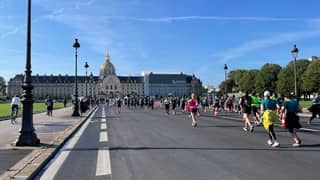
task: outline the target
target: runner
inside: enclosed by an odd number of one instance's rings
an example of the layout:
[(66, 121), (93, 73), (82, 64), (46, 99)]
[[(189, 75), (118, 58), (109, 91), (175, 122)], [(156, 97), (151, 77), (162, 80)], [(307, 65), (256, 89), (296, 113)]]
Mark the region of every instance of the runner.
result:
[(171, 100), (172, 108), (172, 114), (175, 115), (176, 115), (176, 112), (177, 100), (174, 96)]
[(269, 91), (265, 91), (264, 94), (264, 98), (266, 98), (262, 101), (261, 102), (261, 112), (263, 115), (263, 123), (264, 127), (267, 131), (269, 138), (267, 141), (267, 144), (272, 146), (273, 147), (279, 147), (280, 145), (278, 141), (277, 140), (276, 135), (274, 131), (274, 123), (277, 121), (278, 117), (275, 112), (276, 108), (276, 101), (271, 99), (270, 98), (270, 93)]
[(119, 97), (117, 100), (117, 105), (118, 113), (120, 114), (121, 109), (122, 101)]
[(246, 131), (250, 130), (250, 132), (253, 132), (254, 130), (254, 128), (249, 119), (249, 115), (251, 114), (252, 108), (251, 109), (252, 100), (251, 96), (249, 96), (248, 90), (245, 95), (240, 98), (240, 103), (241, 113), (243, 114), (243, 118), (244, 124), (243, 130)]
[(19, 107), (19, 106), (21, 102), (19, 95), (16, 95), (16, 96), (12, 98), (11, 105), (11, 122), (12, 124), (16, 124), (16, 121), (15, 120), (18, 115)]
[(166, 113), (169, 115), (170, 102), (167, 96), (164, 101)]
[(257, 97), (255, 92), (253, 92), (251, 98), (252, 96), (252, 102), (251, 106), (252, 106), (253, 117), (255, 125), (259, 126), (261, 123), (261, 117), (259, 112), (258, 111), (258, 110), (260, 106), (260, 101), (258, 97)]
[(311, 108), (310, 106), (309, 110), (312, 114), (312, 115), (307, 122), (308, 125), (310, 125), (312, 120), (318, 115), (319, 119), (320, 117), (320, 92), (318, 92), (317, 95), (317, 97), (313, 99), (312, 103), (313, 101)]
[(188, 108), (189, 108), (191, 112), (192, 122), (192, 126), (195, 127), (197, 126), (197, 117), (198, 107), (198, 103), (195, 97), (195, 94), (193, 93), (191, 94), (191, 98), (188, 102)]
[(298, 108), (298, 104), (296, 100), (297, 99), (294, 99), (293, 95), (289, 94), (287, 96), (286, 94), (285, 100), (281, 109), (282, 112), (286, 114), (286, 127), (291, 135), (294, 143), (292, 145), (293, 147), (297, 147), (300, 146), (301, 142), (300, 138), (297, 136), (296, 129), (302, 128), (299, 122), (299, 117), (296, 113), (296, 112)]

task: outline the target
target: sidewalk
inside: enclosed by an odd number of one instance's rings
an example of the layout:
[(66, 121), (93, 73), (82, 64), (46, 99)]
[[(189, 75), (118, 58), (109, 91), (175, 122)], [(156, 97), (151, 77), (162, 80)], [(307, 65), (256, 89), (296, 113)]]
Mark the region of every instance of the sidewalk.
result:
[(36, 147), (18, 147), (13, 144), (19, 134), (19, 130), (21, 126), (21, 118), (17, 118), (17, 125), (12, 125), (10, 120), (0, 121), (0, 179), (8, 179), (12, 178), (19, 179), (26, 179), (35, 173), (38, 167), (43, 165), (48, 159), (64, 141), (67, 138), (82, 124), (88, 115), (93, 109), (90, 109), (84, 117), (72, 117), (72, 107), (60, 109), (53, 111), (53, 116), (51, 117), (47, 116), (46, 113), (33, 114), (34, 126), (37, 136), (40, 140), (40, 146)]

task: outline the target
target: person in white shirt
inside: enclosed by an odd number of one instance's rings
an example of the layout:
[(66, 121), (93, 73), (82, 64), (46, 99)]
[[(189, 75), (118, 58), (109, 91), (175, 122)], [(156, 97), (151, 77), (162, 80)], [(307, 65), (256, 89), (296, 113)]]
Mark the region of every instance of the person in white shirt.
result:
[[(15, 118), (18, 114), (19, 108), (19, 106), (21, 102), (19, 95), (16, 95), (16, 96), (12, 98), (11, 105), (11, 123), (13, 124), (17, 123), (15, 122)], [(16, 112), (15, 110), (16, 108)]]

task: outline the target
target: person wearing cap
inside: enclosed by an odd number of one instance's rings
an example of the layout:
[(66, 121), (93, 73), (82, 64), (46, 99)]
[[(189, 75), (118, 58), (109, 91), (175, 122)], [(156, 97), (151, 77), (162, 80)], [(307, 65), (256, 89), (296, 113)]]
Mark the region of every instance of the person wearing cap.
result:
[(286, 95), (285, 96), (285, 100), (282, 107), (281, 108), (281, 112), (285, 113), (286, 117), (286, 127), (291, 135), (294, 143), (292, 145), (293, 147), (297, 147), (300, 146), (301, 142), (301, 141), (296, 132), (296, 129), (302, 128), (299, 122), (299, 117), (296, 112), (297, 112), (298, 107), (298, 103), (297, 101), (292, 95), (288, 94)]
[(261, 101), (261, 105), (260, 107), (263, 119), (263, 125), (266, 130), (268, 134), (269, 138), (267, 141), (267, 144), (272, 146), (273, 147), (279, 147), (280, 145), (278, 141), (277, 140), (276, 135), (274, 131), (274, 125), (278, 118), (278, 117), (275, 112), (276, 108), (276, 101), (270, 98), (270, 93), (269, 91), (265, 91), (264, 94), (264, 100)]

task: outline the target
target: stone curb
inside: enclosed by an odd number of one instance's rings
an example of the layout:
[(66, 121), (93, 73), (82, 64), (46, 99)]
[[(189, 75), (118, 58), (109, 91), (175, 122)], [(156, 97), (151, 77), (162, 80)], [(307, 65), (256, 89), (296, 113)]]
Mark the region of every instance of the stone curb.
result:
[(14, 147), (14, 149), (34, 149), (30, 154), (25, 157), (8, 170), (7, 172), (0, 176), (0, 179), (34, 179), (37, 175), (50, 161), (63, 146), (79, 129), (92, 114), (96, 110), (98, 106), (95, 106), (87, 115), (86, 117), (75, 123), (67, 128), (63, 133), (63, 134), (55, 138), (50, 144), (39, 147)]

